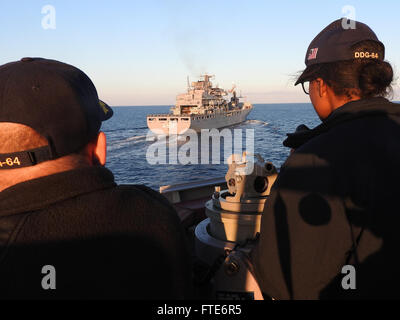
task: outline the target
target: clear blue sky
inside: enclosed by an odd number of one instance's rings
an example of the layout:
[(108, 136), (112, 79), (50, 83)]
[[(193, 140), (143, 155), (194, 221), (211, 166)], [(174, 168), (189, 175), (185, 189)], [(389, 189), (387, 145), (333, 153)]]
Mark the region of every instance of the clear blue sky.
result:
[[(354, 6), (356, 20), (367, 23), (386, 45), (387, 59), (394, 67), (397, 76), (400, 70), (400, 1), (367, 1), (321, 1), (217, 0), (186, 1), (178, 0), (115, 1), (87, 0), (0, 0), (0, 64), (20, 59), (25, 56), (37, 56), (55, 59), (75, 65), (88, 74), (97, 87), (100, 97), (112, 105), (141, 105), (174, 104), (176, 94), (186, 89), (186, 75), (195, 80), (203, 71), (216, 75), (215, 83), (229, 89), (234, 81), (252, 103), (308, 102), (300, 87), (293, 87), (293, 75), (304, 68), (304, 55), (309, 43), (320, 30), (334, 20), (344, 16), (342, 8), (347, 5)], [(44, 5), (52, 5), (56, 11), (56, 29), (42, 29), (42, 19), (46, 16), (41, 12)], [(400, 98), (397, 85), (395, 100)]]

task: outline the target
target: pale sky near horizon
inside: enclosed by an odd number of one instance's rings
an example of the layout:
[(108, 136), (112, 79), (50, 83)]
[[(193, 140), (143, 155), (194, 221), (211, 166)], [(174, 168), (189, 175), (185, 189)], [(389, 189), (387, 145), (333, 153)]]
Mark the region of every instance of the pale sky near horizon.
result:
[[(176, 95), (186, 90), (187, 76), (194, 82), (204, 72), (215, 75), (214, 83), (228, 90), (234, 82), (251, 103), (278, 103), (309, 102), (308, 97), (302, 91), (301, 86), (293, 87), (293, 80), (298, 71), (303, 70), (305, 52), (311, 40), (329, 23), (348, 14), (343, 8), (349, 5), (354, 8), (356, 20), (367, 23), (386, 46), (386, 59), (393, 64), (396, 79), (400, 71), (400, 59), (399, 22), (400, 1), (314, 1), (227, 0), (213, 1), (150, 0), (146, 1), (52, 0), (0, 0), (0, 24), (1, 46), (0, 65), (27, 56), (51, 58), (75, 65), (86, 73), (96, 85), (100, 97), (112, 106), (131, 105), (163, 105), (174, 104)], [(48, 25), (48, 11), (42, 14), (42, 7), (51, 5), (55, 10), (55, 29), (43, 29), (43, 18)], [(400, 100), (398, 80), (395, 84), (395, 100)]]

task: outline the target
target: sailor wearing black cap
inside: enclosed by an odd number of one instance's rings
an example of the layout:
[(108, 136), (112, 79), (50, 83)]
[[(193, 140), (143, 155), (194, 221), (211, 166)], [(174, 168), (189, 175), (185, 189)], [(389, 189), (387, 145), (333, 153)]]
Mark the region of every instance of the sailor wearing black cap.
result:
[(385, 47), (367, 25), (355, 21), (355, 29), (344, 29), (341, 20), (336, 20), (319, 33), (309, 46), (305, 59), (306, 68), (297, 81), (310, 99), (322, 123), (314, 129), (303, 128), (292, 134), (284, 141), (284, 145), (295, 149), (281, 169), (263, 215), (260, 239), (252, 255), (258, 280), (265, 295), (279, 299), (391, 298), (400, 298), (400, 259), (397, 253), (400, 240), (400, 189), (398, 185), (400, 178), (400, 106), (384, 98), (391, 90), (393, 71), (389, 63), (384, 61)]
[[(106, 137), (100, 130), (101, 122), (110, 118), (113, 113), (112, 109), (98, 98), (97, 92), (91, 80), (80, 70), (70, 65), (56, 61), (38, 58), (26, 58), (0, 67), (0, 299), (23, 298), (46, 299), (72, 298), (179, 299), (186, 297), (190, 275), (183, 231), (176, 213), (167, 200), (157, 193), (144, 186), (116, 185), (112, 173), (104, 167), (106, 160)], [(55, 276), (49, 289), (42, 273), (46, 266), (54, 267)]]

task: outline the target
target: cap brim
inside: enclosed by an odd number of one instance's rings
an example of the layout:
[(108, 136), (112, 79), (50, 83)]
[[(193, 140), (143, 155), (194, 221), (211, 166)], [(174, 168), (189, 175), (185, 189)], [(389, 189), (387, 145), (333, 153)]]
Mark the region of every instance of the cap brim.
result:
[(301, 83), (307, 81), (311, 79), (311, 77), (310, 76), (314, 73), (308, 68), (306, 68), (299, 77), (294, 85), (296, 86)]
[(101, 110), (101, 114), (102, 116), (101, 121), (104, 121), (110, 119), (113, 115), (113, 111), (104, 101), (100, 100), (99, 101), (99, 105)]

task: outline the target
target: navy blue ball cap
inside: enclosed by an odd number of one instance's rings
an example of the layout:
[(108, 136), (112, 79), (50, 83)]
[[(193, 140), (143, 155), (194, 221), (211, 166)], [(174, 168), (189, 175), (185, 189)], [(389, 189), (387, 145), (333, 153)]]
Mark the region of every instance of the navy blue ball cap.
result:
[[(310, 74), (308, 67), (316, 64), (366, 58), (384, 60), (384, 56), (385, 48), (382, 42), (380, 42), (375, 33), (367, 25), (363, 23), (342, 18), (335, 21), (330, 24), (325, 28), (313, 39), (308, 48), (306, 53), (305, 60), (306, 68), (295, 83), (295, 85), (307, 81)], [(382, 47), (383, 54), (379, 54), (375, 52), (361, 52), (354, 50), (354, 46), (358, 43), (366, 40), (378, 42)]]
[[(86, 74), (74, 66), (54, 60), (39, 58), (24, 58), (19, 61), (13, 62), (0, 66), (0, 122), (9, 122), (22, 124), (30, 127), (47, 139), (49, 144), (46, 150), (37, 155), (33, 154), (33, 158), (40, 158), (40, 162), (61, 157), (78, 151), (98, 135), (102, 121), (109, 119), (113, 114), (112, 109), (105, 103), (99, 100), (95, 86)], [(1, 160), (8, 155), (0, 155)]]

